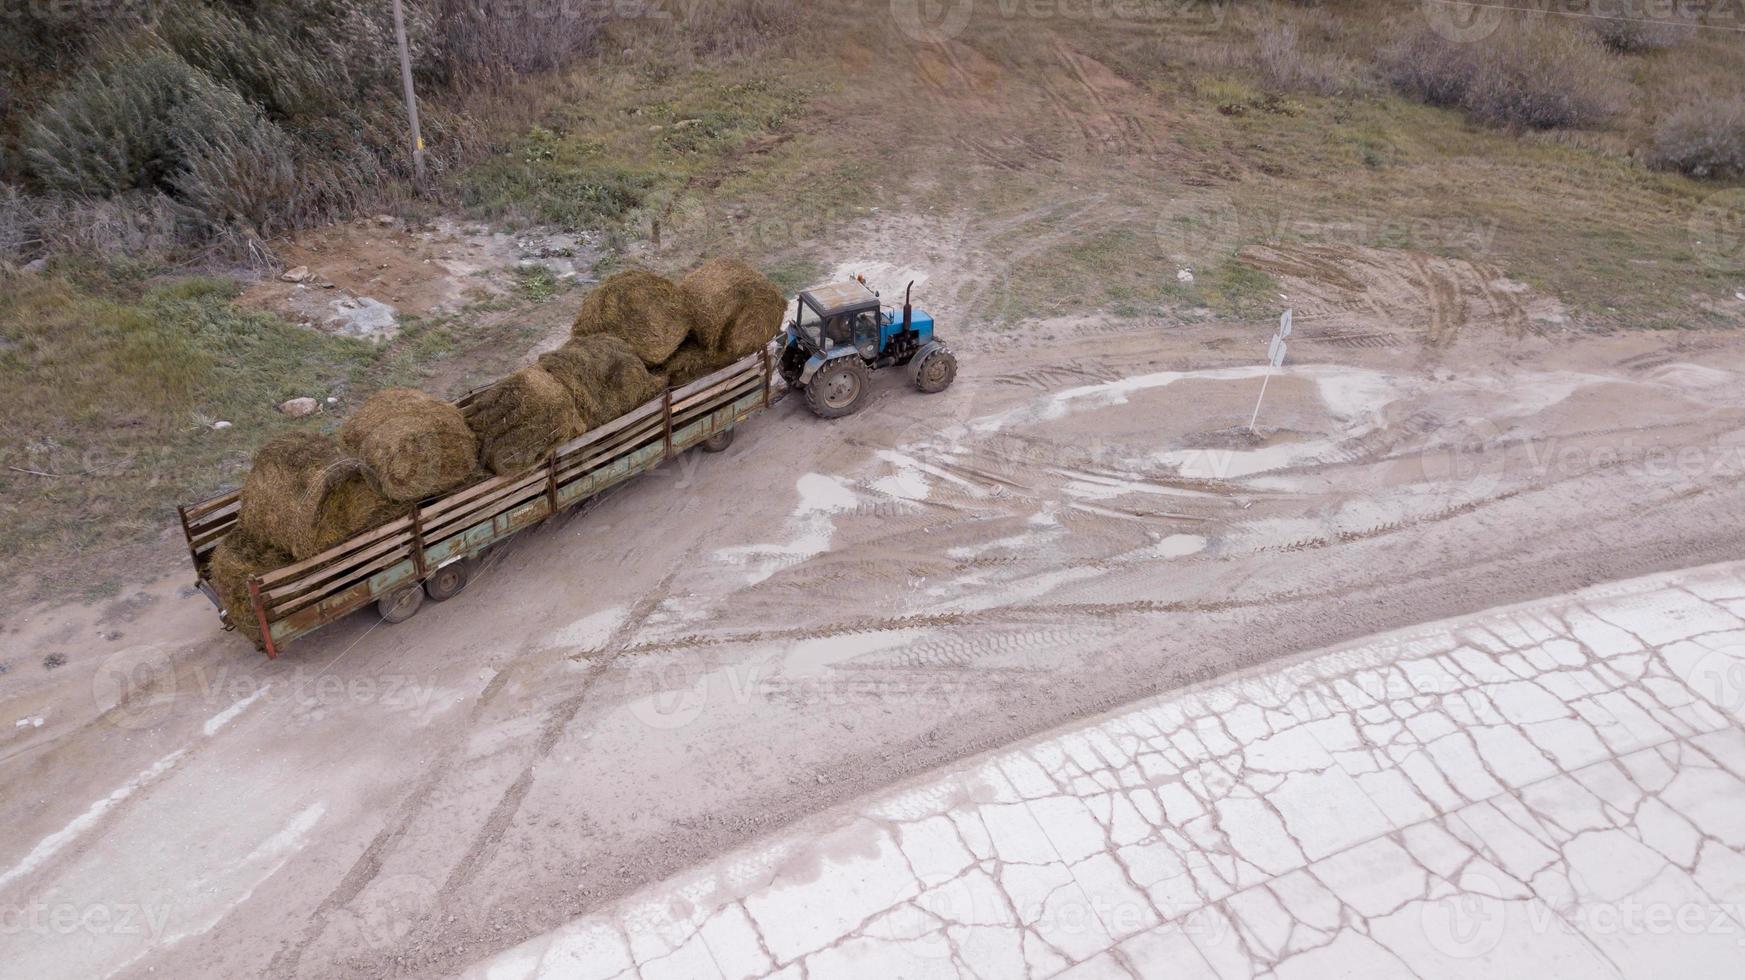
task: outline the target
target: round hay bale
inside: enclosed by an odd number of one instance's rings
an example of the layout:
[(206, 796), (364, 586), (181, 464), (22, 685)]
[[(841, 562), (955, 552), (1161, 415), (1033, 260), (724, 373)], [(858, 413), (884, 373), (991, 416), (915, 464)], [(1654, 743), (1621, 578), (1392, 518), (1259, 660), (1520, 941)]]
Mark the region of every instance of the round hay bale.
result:
[(510, 374), (485, 391), (468, 406), (466, 421), (478, 440), (481, 463), (498, 476), (520, 473), (538, 464), (554, 447), (584, 431), (584, 423), (566, 387), (547, 370), (535, 365)]
[(365, 463), (345, 452), (339, 441), (330, 436), (311, 433), (293, 433), (273, 439), (257, 451), (241, 492), (237, 526), (250, 538), (302, 559), (317, 554), (361, 531), (388, 521), (404, 509), (381, 495)]
[(674, 387), (680, 387), (730, 364), (735, 359), (722, 353), (712, 351), (695, 340), (689, 340), (659, 369), (668, 375), (668, 384)]
[[(317, 518), (314, 544), (309, 554), (318, 554), (363, 531), (378, 527), (408, 513), (410, 508), (407, 504), (389, 499), (380, 492), (373, 475), (364, 467), (331, 488), (321, 504)], [(296, 555), (301, 559), (309, 555)]]
[(247, 585), (249, 578), (281, 568), (295, 560), (291, 554), (254, 539), (240, 529), (234, 529), (218, 542), (208, 560), (207, 575), (227, 613), (229, 620), (243, 634), (259, 644), (261, 633)]
[(608, 334), (596, 334), (572, 339), (561, 347), (540, 357), (539, 366), (555, 377), (569, 392), (586, 427), (591, 428), (613, 420), (658, 397), (665, 386), (664, 377), (651, 373), (626, 341)]
[(584, 299), (572, 328), (575, 337), (608, 334), (624, 340), (646, 366), (657, 365), (668, 359), (692, 331), (694, 317), (685, 293), (665, 277), (643, 270), (631, 270), (608, 277)]
[(709, 260), (685, 276), (679, 285), (694, 309), (694, 336), (705, 348), (726, 355), (723, 365), (753, 352), (770, 341), (781, 328), (787, 305), (781, 293), (769, 279), (744, 262), (730, 258), (718, 257)]
[(464, 483), (477, 467), (478, 444), (459, 408), (417, 389), (389, 388), (372, 395), (340, 428), (341, 444), (371, 468), (385, 498), (412, 503), (444, 492)]

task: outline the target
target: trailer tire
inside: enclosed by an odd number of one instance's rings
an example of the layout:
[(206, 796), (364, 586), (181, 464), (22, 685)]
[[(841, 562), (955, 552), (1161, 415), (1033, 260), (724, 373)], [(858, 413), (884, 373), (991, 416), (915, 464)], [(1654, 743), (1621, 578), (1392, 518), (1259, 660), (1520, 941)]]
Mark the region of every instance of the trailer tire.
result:
[(704, 452), (711, 453), (718, 453), (723, 452), (730, 447), (733, 441), (735, 429), (728, 428), (712, 434), (704, 439), (700, 444)]
[(420, 584), (415, 583), (399, 588), (382, 597), (377, 604), (378, 613), (383, 621), (393, 625), (407, 620), (417, 613), (425, 598), (425, 591)]
[(436, 570), (424, 584), (423, 589), (431, 600), (441, 602), (454, 597), (464, 590), (471, 577), (473, 562), (468, 559), (448, 564)]

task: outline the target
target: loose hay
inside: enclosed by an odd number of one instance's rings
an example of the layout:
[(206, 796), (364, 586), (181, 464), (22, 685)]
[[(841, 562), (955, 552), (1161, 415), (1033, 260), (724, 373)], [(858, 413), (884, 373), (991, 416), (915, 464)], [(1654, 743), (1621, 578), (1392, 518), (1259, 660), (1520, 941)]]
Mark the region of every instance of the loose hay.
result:
[(459, 408), (414, 388), (389, 388), (370, 397), (344, 424), (340, 431), (342, 445), (372, 469), (384, 495), (391, 500), (413, 502), (437, 495), (464, 483), (477, 467), (478, 443)]
[(694, 311), (695, 326), (693, 336), (703, 347), (722, 355), (719, 367), (752, 353), (769, 342), (780, 329), (787, 306), (783, 296), (769, 279), (747, 264), (736, 259), (718, 257), (709, 260), (685, 276), (680, 284)]
[(237, 526), (252, 539), (302, 559), (317, 554), (366, 529), (388, 522), (405, 509), (379, 493), (364, 462), (347, 454), (337, 439), (330, 436), (295, 432), (270, 441), (258, 451), (242, 487)]
[(569, 392), (586, 429), (614, 420), (660, 395), (666, 384), (665, 377), (650, 372), (626, 341), (608, 334), (597, 334), (573, 339), (561, 347), (540, 357), (539, 366), (556, 378)]
[(608, 334), (624, 340), (645, 365), (657, 365), (671, 357), (693, 328), (693, 313), (686, 294), (670, 281), (652, 272), (631, 270), (607, 278), (584, 299), (572, 328), (575, 337)]
[(248, 579), (281, 568), (296, 560), (290, 554), (253, 538), (240, 529), (233, 529), (215, 547), (208, 560), (207, 575), (228, 615), (229, 621), (240, 631), (258, 644), (261, 639), (261, 631), (248, 588)]
[(479, 442), (481, 463), (498, 476), (520, 473), (538, 464), (554, 447), (584, 431), (584, 421), (564, 384), (542, 367), (532, 366), (510, 374), (482, 393), (467, 407), (466, 421)]

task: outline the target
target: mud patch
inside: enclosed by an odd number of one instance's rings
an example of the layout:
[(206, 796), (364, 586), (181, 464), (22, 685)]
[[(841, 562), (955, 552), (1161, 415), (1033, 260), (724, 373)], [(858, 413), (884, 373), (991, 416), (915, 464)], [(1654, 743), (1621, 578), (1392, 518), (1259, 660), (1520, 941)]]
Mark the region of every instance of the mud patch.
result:
[(298, 281), (272, 276), (247, 288), (241, 301), (329, 333), (386, 340), (395, 334), (402, 315), (425, 316), (456, 312), (469, 304), (511, 295), (526, 269), (542, 269), (558, 280), (592, 280), (592, 268), (603, 253), (594, 236), (541, 231), (513, 235), (450, 219), (413, 227), (396, 220), (364, 219), (311, 232), (279, 247), (280, 258)]

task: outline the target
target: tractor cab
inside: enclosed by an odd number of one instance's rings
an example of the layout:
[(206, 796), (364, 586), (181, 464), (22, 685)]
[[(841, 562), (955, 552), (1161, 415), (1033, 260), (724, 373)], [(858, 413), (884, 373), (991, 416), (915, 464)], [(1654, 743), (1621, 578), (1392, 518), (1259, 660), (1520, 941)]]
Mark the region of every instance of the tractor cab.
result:
[(782, 374), (791, 389), (805, 389), (809, 406), (823, 417), (839, 417), (857, 411), (866, 393), (870, 370), (911, 364), (913, 381), (924, 392), (942, 391), (955, 378), (956, 357), (934, 335), (934, 319), (926, 313), (914, 310), (907, 295), (900, 311), (882, 304), (880, 295), (859, 278), (803, 290), (796, 299), (793, 317), (787, 325), (781, 361)]

